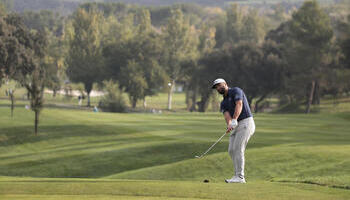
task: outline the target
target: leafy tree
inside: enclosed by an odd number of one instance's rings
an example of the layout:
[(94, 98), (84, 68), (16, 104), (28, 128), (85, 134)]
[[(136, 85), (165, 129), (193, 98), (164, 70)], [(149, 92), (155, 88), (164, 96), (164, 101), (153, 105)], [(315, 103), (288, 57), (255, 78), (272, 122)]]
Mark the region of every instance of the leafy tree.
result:
[(202, 77), (197, 74), (203, 66), (201, 66), (199, 62), (200, 58), (204, 57), (208, 54), (212, 52), (214, 48), (216, 43), (215, 38), (215, 28), (209, 26), (209, 24), (203, 23), (198, 31), (198, 40), (197, 54), (191, 58), (188, 62), (186, 62), (184, 66), (185, 70), (185, 83), (189, 83), (186, 86), (186, 99), (187, 109), (191, 111), (197, 111), (197, 104), (198, 88), (200, 87), (199, 82)]
[(57, 91), (61, 88), (61, 83), (65, 77), (65, 71), (64, 58), (66, 53), (67, 47), (66, 43), (63, 42), (63, 19), (58, 13), (54, 13), (51, 11), (43, 10), (39, 12), (26, 11), (20, 14), (24, 20), (24, 24), (30, 29), (35, 31), (44, 32), (47, 37), (48, 42), (47, 43), (48, 48), (45, 57), (45, 61), (47, 65), (47, 82), (46, 86), (53, 90), (53, 96), (55, 97)]
[(240, 40), (241, 40), (254, 43), (261, 43), (263, 40), (265, 35), (264, 24), (264, 17), (259, 15), (257, 10), (253, 9), (249, 11), (249, 13), (244, 17), (243, 22), (244, 26), (242, 28), (240, 35)]
[(202, 85), (198, 89), (200, 100), (201, 101), (197, 102), (199, 112), (204, 112), (207, 110), (213, 91), (211, 87), (212, 81), (217, 78), (221, 77), (231, 81), (230, 77), (227, 75), (229, 70), (233, 67), (230, 65), (231, 57), (228, 52), (224, 49), (215, 49), (209, 53), (204, 55), (199, 61), (201, 67), (199, 69), (196, 73), (197, 77), (202, 77), (198, 81), (198, 85)]
[(45, 80), (46, 70), (45, 72), (46, 65), (44, 61), (46, 38), (41, 32), (30, 32), (24, 25), (21, 18), (14, 14), (6, 16), (3, 20), (1, 17), (0, 22), (3, 24), (1, 32), (3, 42), (0, 48), (1, 55), (2, 60), (1, 61), (2, 70), (8, 77), (17, 81), (28, 90), (30, 98), (31, 108), (35, 113), (35, 134), (37, 134), (40, 112), (43, 106), (43, 99), (44, 89), (46, 78)]
[(347, 22), (343, 23), (342, 31), (344, 36), (344, 37), (340, 39), (341, 41), (340, 40), (341, 46), (340, 44), (344, 57), (343, 62), (346, 68), (350, 69), (350, 13), (347, 18)]
[(104, 92), (106, 93), (102, 98), (99, 103), (99, 106), (102, 110), (112, 112), (125, 112), (126, 110), (126, 103), (124, 99), (122, 90), (120, 90), (119, 85), (115, 82), (111, 80), (109, 81), (103, 81), (104, 88)]
[(110, 16), (106, 18), (106, 23), (104, 24), (103, 41), (103, 50), (102, 50), (106, 68), (105, 71), (106, 73), (103, 74), (104, 79), (118, 79), (120, 76), (120, 72), (121, 68), (127, 65), (129, 57), (128, 43), (134, 38), (137, 31), (134, 25), (134, 20), (135, 16), (133, 14), (129, 14), (119, 21), (115, 16)]
[(232, 44), (235, 43), (239, 42), (242, 38), (242, 30), (244, 26), (244, 14), (242, 9), (236, 4), (232, 4), (228, 9), (226, 12), (227, 14), (226, 28), (227, 34), (226, 32), (227, 37), (227, 41)]
[(67, 70), (67, 74), (71, 81), (76, 82), (81, 82), (84, 84), (86, 92), (87, 92), (88, 100), (87, 106), (90, 106), (90, 93), (92, 89), (93, 83), (100, 81), (102, 77), (103, 71), (103, 61), (101, 41), (101, 26), (104, 22), (102, 13), (94, 10), (86, 11), (82, 9), (78, 9), (74, 15), (72, 24), (73, 30), (70, 40), (70, 45), (69, 54), (66, 61), (68, 66)]
[(145, 90), (148, 86), (146, 81), (143, 75), (142, 68), (141, 64), (135, 61), (136, 60), (131, 60), (127, 63), (129, 64), (121, 70), (121, 75), (125, 77), (121, 82), (124, 83), (124, 84), (126, 88), (126, 92), (128, 92), (130, 100), (131, 103), (133, 108), (136, 108), (136, 104), (139, 99), (143, 99), (145, 96)]
[(150, 15), (148, 10), (144, 10), (135, 17), (139, 24), (133, 28), (134, 32), (134, 36), (130, 39), (125, 37), (123, 40), (112, 43), (105, 50), (106, 59), (109, 61), (110, 70), (113, 71), (113, 78), (118, 79), (121, 87), (123, 87), (128, 94), (132, 107), (135, 108), (138, 100), (145, 100), (145, 97), (153, 95), (158, 91), (160, 87), (164, 85), (164, 77), (165, 79), (164, 71), (159, 64), (159, 55), (161, 52), (160, 44), (158, 35), (153, 30), (150, 20)]
[(184, 18), (182, 11), (180, 9), (172, 10), (172, 14), (168, 21), (167, 26), (163, 29), (163, 33), (164, 51), (162, 57), (162, 63), (165, 67), (168, 74), (170, 78), (170, 88), (168, 94), (168, 109), (171, 110), (172, 95), (174, 91), (176, 81), (183, 75), (182, 63), (189, 60), (196, 53), (197, 41), (195, 34), (194, 28), (190, 26), (188, 20)]
[(291, 59), (298, 62), (298, 74), (308, 74), (306, 78), (309, 83), (309, 92), (306, 113), (310, 113), (310, 106), (312, 102), (315, 90), (315, 87), (322, 74), (323, 69), (327, 67), (328, 61), (323, 59), (324, 56), (329, 53), (330, 46), (333, 33), (329, 18), (324, 11), (323, 12), (316, 1), (309, 1), (304, 3), (302, 7), (295, 13), (293, 15), (290, 26), (291, 35), (294, 41), (296, 41), (295, 49), (298, 53), (289, 55)]
[(264, 16), (258, 14), (258, 10), (253, 9), (249, 9), (246, 7), (241, 7), (236, 4), (231, 4), (226, 10), (226, 16), (218, 16), (215, 22), (215, 26), (217, 31), (216, 38), (217, 43), (216, 47), (222, 47), (226, 48), (237, 44), (240, 42), (262, 43), (265, 35), (265, 23)]
[(20, 14), (24, 21), (24, 24), (30, 29), (32, 29), (43, 32), (52, 32), (56, 36), (61, 36), (63, 33), (63, 28), (64, 18), (57, 13), (52, 13), (54, 12), (46, 10), (42, 10), (39, 12), (27, 11)]
[(67, 54), (68, 46), (64, 41), (64, 36), (57, 36), (52, 32), (47, 30), (46, 33), (46, 37), (48, 38), (47, 45), (47, 50), (45, 58), (45, 61), (47, 65), (47, 77), (48, 75), (47, 82), (46, 87), (47, 87), (53, 91), (53, 97), (55, 97), (57, 92), (61, 89), (61, 86), (66, 78), (66, 73), (65, 75), (66, 67), (65, 58)]
[(280, 92), (289, 96), (292, 101), (299, 102), (304, 99), (306, 99), (307, 105), (306, 113), (310, 112), (310, 106), (312, 102), (319, 99), (319, 96), (322, 85), (322, 80), (326, 80), (327, 72), (333, 61), (332, 54), (332, 43), (333, 33), (329, 18), (322, 9), (321, 9), (316, 1), (309, 1), (304, 3), (302, 7), (293, 14), (292, 18), (286, 22), (281, 24), (276, 30), (270, 31), (266, 38), (266, 39), (275, 41), (281, 54), (281, 58), (285, 64), (283, 71), (283, 90)]

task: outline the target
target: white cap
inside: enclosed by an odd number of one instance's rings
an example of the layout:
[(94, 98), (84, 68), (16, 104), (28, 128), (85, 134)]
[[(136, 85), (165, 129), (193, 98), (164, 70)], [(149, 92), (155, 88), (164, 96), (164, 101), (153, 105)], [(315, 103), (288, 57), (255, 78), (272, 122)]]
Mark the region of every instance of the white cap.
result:
[(219, 79), (214, 80), (212, 87), (214, 89), (217, 84), (221, 83), (225, 83), (227, 82), (223, 79), (221, 78), (217, 78)]

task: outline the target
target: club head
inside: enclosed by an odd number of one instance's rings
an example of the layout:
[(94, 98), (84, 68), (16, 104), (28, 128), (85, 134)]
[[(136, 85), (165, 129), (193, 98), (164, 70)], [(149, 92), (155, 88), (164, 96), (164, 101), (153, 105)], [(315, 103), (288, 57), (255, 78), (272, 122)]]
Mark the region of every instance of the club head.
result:
[(195, 156), (195, 158), (201, 158), (201, 156)]

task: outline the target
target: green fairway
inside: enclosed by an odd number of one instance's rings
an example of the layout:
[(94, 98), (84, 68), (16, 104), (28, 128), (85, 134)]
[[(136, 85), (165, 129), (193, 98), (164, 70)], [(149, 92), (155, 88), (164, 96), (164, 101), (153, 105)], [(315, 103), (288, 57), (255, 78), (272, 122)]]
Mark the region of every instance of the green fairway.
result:
[[(95, 113), (87, 111), (55, 109), (43, 109), (38, 136), (34, 136), (33, 131), (34, 112), (17, 107), (11, 120), (9, 107), (0, 107), (0, 199), (175, 199), (232, 199), (237, 196), (241, 199), (350, 199), (350, 113), (314, 114), (309, 115), (299, 114), (259, 114), (255, 116), (257, 128), (255, 133), (248, 145), (246, 153), (246, 174), (247, 184), (240, 185), (223, 183), (224, 179), (232, 176), (233, 167), (227, 152), (228, 138), (224, 138), (206, 157), (195, 160), (194, 156), (203, 152), (224, 132), (225, 124), (221, 113), (174, 113), (152, 114), (129, 114)], [(203, 183), (203, 179), (210, 179), (210, 184)]]
[(322, 200), (331, 199), (346, 199), (350, 196), (350, 191), (346, 190), (329, 188), (312, 185), (284, 183), (273, 183), (261, 181), (256, 181), (245, 184), (205, 183), (185, 181), (141, 181), (119, 180), (85, 179), (23, 179), (5, 178), (0, 181), (0, 191), (3, 197), (10, 199), (105, 199), (117, 198), (124, 199), (217, 199), (245, 199), (318, 199)]

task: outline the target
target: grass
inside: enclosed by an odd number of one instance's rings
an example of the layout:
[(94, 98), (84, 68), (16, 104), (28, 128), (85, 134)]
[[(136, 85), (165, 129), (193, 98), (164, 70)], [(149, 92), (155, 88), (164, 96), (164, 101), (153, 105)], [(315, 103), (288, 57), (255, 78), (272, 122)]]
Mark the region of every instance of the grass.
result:
[[(323, 113), (307, 115), (301, 114), (259, 114), (255, 116), (257, 130), (248, 145), (246, 153), (246, 185), (231, 185), (223, 183), (223, 179), (231, 176), (234, 169), (227, 153), (228, 139), (224, 138), (207, 156), (201, 159), (195, 159), (194, 156), (206, 150), (223, 133), (225, 125), (221, 113), (174, 113), (152, 114), (131, 113), (127, 114), (95, 113), (88, 111), (46, 108), (42, 112), (38, 136), (33, 136), (33, 126), (34, 116), (32, 112), (21, 107), (16, 108), (12, 120), (9, 107), (0, 107), (0, 181), (0, 199), (167, 199), (232, 199), (238, 196), (244, 199), (350, 199), (350, 171), (350, 113)], [(210, 179), (210, 184), (202, 183), (203, 179)]]
[(81, 179), (9, 179), (6, 178), (0, 182), (3, 190), (6, 190), (6, 195), (2, 195), (8, 199), (104, 199), (235, 199), (239, 197), (246, 200), (251, 199), (269, 199), (273, 200), (296, 199), (318, 199), (322, 200), (333, 199), (347, 199), (349, 192), (346, 190), (321, 187), (314, 185), (266, 182), (259, 181), (242, 185), (232, 185), (221, 183), (211, 183), (209, 184), (197, 182), (183, 181), (141, 181), (119, 180)]
[[(39, 136), (34, 136), (33, 131), (34, 113), (24, 108), (28, 101), (20, 99), (24, 92), (20, 89), (16, 92), (17, 98), (14, 118), (10, 118), (9, 100), (5, 99), (3, 88), (0, 88), (0, 199), (185, 199), (268, 199), (350, 199), (350, 102), (348, 98), (341, 98), (336, 101), (332, 99), (322, 99), (321, 105), (313, 107), (314, 113), (309, 115), (301, 114), (256, 114), (255, 119), (257, 127), (256, 132), (248, 144), (246, 155), (246, 178), (248, 183), (244, 185), (227, 184), (223, 183), (224, 179), (232, 176), (233, 168), (227, 152), (228, 138), (224, 138), (207, 156), (199, 160), (193, 157), (203, 152), (223, 133), (225, 125), (222, 115), (218, 112), (196, 113), (186, 113), (185, 97), (184, 93), (174, 93), (173, 109), (177, 112), (165, 112), (161, 114), (141, 113), (118, 114), (114, 113), (95, 113), (85, 107), (79, 107), (76, 99), (69, 99), (59, 95), (55, 99), (47, 93), (45, 108), (40, 116)], [(167, 93), (160, 94), (146, 99), (148, 109), (165, 110), (167, 105)], [(92, 98), (92, 105), (96, 105), (99, 98)], [(210, 184), (203, 183), (203, 179), (210, 179)], [(142, 108), (142, 102), (138, 102), (138, 108)]]

